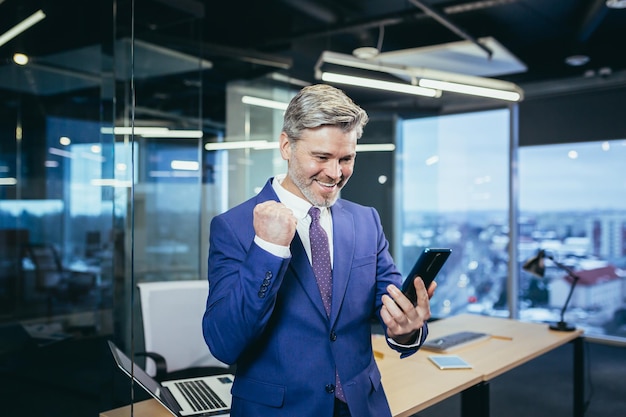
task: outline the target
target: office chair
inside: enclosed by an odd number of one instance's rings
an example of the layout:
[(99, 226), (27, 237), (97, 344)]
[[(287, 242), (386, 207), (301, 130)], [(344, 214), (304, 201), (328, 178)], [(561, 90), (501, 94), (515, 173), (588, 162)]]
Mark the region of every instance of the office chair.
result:
[(92, 291), (96, 289), (97, 281), (95, 274), (85, 272), (73, 271), (65, 268), (62, 264), (60, 255), (54, 246), (50, 244), (25, 244), (23, 247), (23, 257), (29, 258), (32, 262), (34, 266), (35, 282), (35, 290), (47, 296), (47, 310), (49, 318), (52, 314), (53, 310), (53, 302), (58, 301), (68, 303), (76, 303)]
[(135, 355), (147, 357), (145, 371), (159, 381), (207, 375), (213, 375), (233, 372), (233, 368), (219, 361), (212, 355), (203, 338), (201, 322), (205, 309), (208, 292), (208, 280), (202, 280), (148, 282), (138, 283), (142, 318), (145, 351)]

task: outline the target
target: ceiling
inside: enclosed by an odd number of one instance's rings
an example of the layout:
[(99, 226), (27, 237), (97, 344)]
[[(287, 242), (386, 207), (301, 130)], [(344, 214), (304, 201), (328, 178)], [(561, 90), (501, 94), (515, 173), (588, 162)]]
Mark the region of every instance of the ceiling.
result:
[[(380, 50), (379, 60), (398, 60), (401, 64), (497, 78), (515, 83), (524, 90), (526, 100), (546, 95), (626, 85), (626, 9), (609, 9), (605, 0), (476, 0), (454, 1), (428, 0), (245, 0), (233, 1), (197, 0), (127, 0), (87, 2), (80, 0), (0, 0), (0, 34), (40, 8), (48, 17), (0, 48), (0, 100), (17, 92), (57, 101), (57, 107), (81, 104), (100, 82), (99, 70), (108, 64), (116, 68), (129, 64), (122, 58), (110, 63), (101, 58), (99, 45), (111, 34), (113, 5), (116, 13), (115, 48), (124, 48), (133, 34), (138, 41), (135, 45), (138, 108), (148, 113), (193, 116), (200, 85), (206, 126), (220, 127), (225, 121), (225, 88), (228, 81), (253, 79), (274, 74), (293, 81), (294, 86), (316, 82), (314, 68), (323, 50), (351, 55), (355, 48), (366, 46)], [(427, 98), (342, 86), (355, 100), (369, 111), (390, 111), (411, 114), (422, 114), (457, 111), (480, 105), (498, 104), (493, 99), (479, 99), (448, 92), (440, 98)], [(9, 62), (15, 51), (25, 52), (34, 57), (30, 67), (17, 67)], [(586, 54), (590, 61), (577, 66), (565, 64), (566, 56)], [(198, 56), (205, 65), (198, 76)]]

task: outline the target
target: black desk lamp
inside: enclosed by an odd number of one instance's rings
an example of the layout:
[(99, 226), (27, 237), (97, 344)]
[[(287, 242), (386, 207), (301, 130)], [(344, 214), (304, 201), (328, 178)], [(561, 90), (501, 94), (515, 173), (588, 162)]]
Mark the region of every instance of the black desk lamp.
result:
[(545, 273), (545, 263), (544, 259), (547, 258), (551, 260), (555, 265), (566, 272), (573, 280), (572, 284), (571, 284), (569, 293), (560, 313), (560, 322), (550, 324), (550, 329), (561, 331), (572, 331), (576, 329), (576, 327), (568, 324), (564, 320), (564, 315), (575, 287), (580, 278), (568, 267), (558, 262), (551, 256), (546, 254), (544, 250), (539, 250), (537, 254), (526, 261), (522, 268), (526, 271), (540, 278), (543, 278)]

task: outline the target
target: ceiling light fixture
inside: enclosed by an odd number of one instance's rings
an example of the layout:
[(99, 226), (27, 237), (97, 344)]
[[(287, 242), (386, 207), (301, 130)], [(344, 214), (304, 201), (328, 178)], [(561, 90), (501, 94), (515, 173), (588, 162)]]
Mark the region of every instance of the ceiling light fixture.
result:
[(133, 135), (151, 138), (203, 138), (203, 130), (171, 130), (165, 127), (118, 127), (112, 128), (108, 127), (104, 127), (100, 129), (102, 134), (129, 135)]
[(17, 184), (17, 179), (12, 177), (8, 177), (6, 178), (0, 178), (0, 186), (13, 186)]
[[(204, 144), (204, 149), (208, 151), (245, 149), (266, 150), (278, 149), (279, 143), (275, 141), (259, 140), (246, 140), (242, 141), (232, 141), (208, 143)], [(387, 152), (395, 150), (395, 145), (390, 143), (383, 144), (357, 144), (356, 148), (357, 152)]]
[(362, 87), (409, 94), (431, 97), (437, 97), (441, 96), (441, 91), (420, 86), (416, 86), (408, 84), (404, 84), (366, 78), (346, 75), (328, 72), (323, 72), (321, 75), (321, 80), (326, 82), (344, 84)]
[(586, 64), (590, 61), (590, 57), (586, 55), (582, 54), (578, 54), (574, 55), (571, 55), (565, 58), (565, 61), (567, 65), (572, 66), (581, 66)]
[(352, 53), (356, 57), (360, 59), (370, 59), (374, 58), (379, 55), (380, 51), (376, 48), (374, 47), (369, 47), (365, 46), (367, 47), (361, 47), (354, 49)]
[(26, 55), (22, 53), (15, 53), (13, 56), (13, 62), (18, 65), (22, 65), (20, 66), (26, 65), (29, 61), (29, 57)]
[(383, 143), (381, 144), (356, 144), (356, 152), (388, 152), (396, 150), (395, 144), (389, 143)]
[(241, 101), (245, 104), (269, 108), (280, 110), (286, 110), (288, 103), (282, 102), (250, 96), (242, 96)]
[[(384, 63), (378, 60), (364, 60), (348, 55), (327, 51), (323, 51), (315, 66), (315, 77), (324, 81), (342, 83), (359, 86), (370, 86), (375, 82), (379, 87), (369, 87), (399, 92), (404, 92), (400, 86), (410, 90), (420, 87), (440, 91), (430, 97), (437, 97), (441, 96), (441, 91), (445, 91), (517, 102), (523, 100), (523, 90), (515, 84), (497, 79), (474, 76), (431, 69)], [(394, 83), (325, 72), (321, 68), (324, 63), (371, 71), (386, 73), (410, 80), (411, 84)], [(327, 74), (333, 74), (332, 78)]]
[(606, 0), (606, 6), (609, 8), (618, 9), (622, 9), (626, 8), (626, 0)]
[(41, 10), (39, 10), (33, 14), (4, 33), (5, 34), (0, 35), (0, 46), (1, 46), (8, 42), (35, 24), (42, 20), (46, 17), (45, 13)]
[(418, 82), (421, 87), (433, 88), (441, 90), (477, 96), (492, 98), (515, 102), (520, 101), (521, 96), (520, 92), (499, 90), (495, 89), (476, 86), (445, 81), (441, 81), (422, 78)]
[(251, 140), (249, 141), (236, 141), (224, 142), (206, 143), (203, 148), (208, 151), (223, 150), (248, 149), (254, 149), (258, 147), (265, 148), (269, 141), (263, 140)]

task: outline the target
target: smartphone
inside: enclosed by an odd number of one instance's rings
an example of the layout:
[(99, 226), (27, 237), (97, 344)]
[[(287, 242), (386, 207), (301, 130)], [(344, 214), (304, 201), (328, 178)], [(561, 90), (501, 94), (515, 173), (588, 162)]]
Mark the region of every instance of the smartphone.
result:
[(410, 272), (403, 283), (402, 291), (409, 300), (415, 305), (417, 304), (417, 297), (413, 281), (416, 276), (420, 276), (424, 283), (427, 290), (450, 255), (452, 250), (448, 248), (425, 248), (418, 258)]

